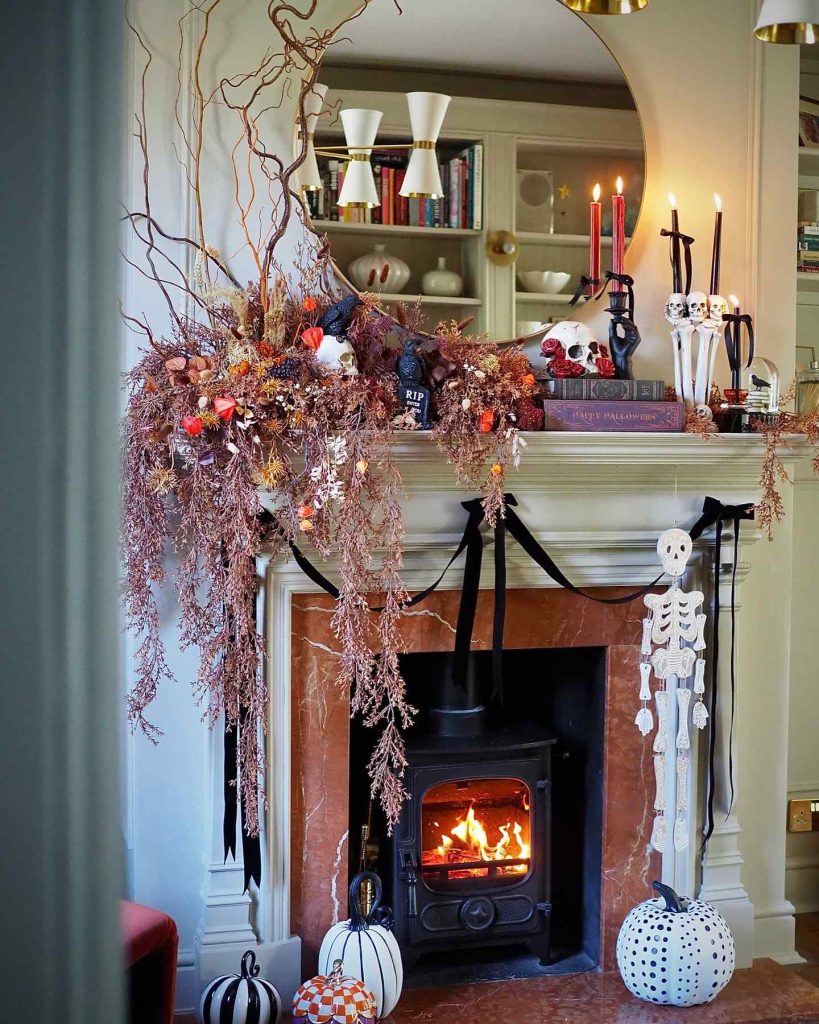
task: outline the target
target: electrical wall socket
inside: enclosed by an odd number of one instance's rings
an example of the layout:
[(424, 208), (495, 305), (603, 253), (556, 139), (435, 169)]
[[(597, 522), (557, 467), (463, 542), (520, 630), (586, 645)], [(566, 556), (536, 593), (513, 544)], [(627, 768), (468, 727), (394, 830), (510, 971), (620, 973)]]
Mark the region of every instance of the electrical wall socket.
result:
[(790, 799), (788, 809), (788, 831), (793, 832), (808, 832), (812, 831), (812, 813), (811, 800), (799, 799)]

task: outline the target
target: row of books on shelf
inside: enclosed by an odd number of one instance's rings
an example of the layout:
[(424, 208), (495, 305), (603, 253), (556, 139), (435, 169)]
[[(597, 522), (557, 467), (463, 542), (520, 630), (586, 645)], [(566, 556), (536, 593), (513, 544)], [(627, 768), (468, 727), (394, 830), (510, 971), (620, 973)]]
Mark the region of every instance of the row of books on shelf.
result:
[(819, 273), (819, 224), (801, 224), (798, 229), (797, 238), (797, 268), (799, 272), (814, 273)]
[(439, 199), (406, 197), (399, 194), (405, 177), (408, 160), (404, 154), (374, 150), (371, 160), (376, 189), (381, 204), (371, 210), (337, 206), (348, 162), (329, 159), (322, 166), (322, 189), (307, 194), (307, 202), (313, 219), (349, 223), (370, 223), (433, 228), (481, 229), (483, 200), (483, 145), (475, 144), (438, 164), (444, 193)]

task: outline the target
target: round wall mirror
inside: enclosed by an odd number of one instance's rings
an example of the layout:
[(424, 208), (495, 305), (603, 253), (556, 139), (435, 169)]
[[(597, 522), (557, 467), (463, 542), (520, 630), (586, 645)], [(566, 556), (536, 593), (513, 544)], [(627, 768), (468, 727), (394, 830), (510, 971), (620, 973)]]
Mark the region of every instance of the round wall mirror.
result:
[(327, 234), (334, 262), (346, 285), (379, 295), (382, 308), (391, 313), (398, 302), (421, 303), (424, 328), (432, 332), (440, 321), (471, 321), (468, 331), (497, 339), (538, 338), (554, 322), (578, 316), (570, 301), (590, 266), (590, 205), (595, 184), (601, 188), (601, 261), (603, 273), (612, 266), (612, 197), (618, 177), (624, 182), (626, 240), (633, 234), (643, 197), (645, 159), (642, 126), (632, 93), (617, 60), (587, 23), (557, 0), (515, 0), (514, 4), (483, 5), (477, 17), (474, 0), (412, 0), (400, 15), (390, 0), (376, 0), (348, 25), (327, 52), (319, 76), (322, 115), (313, 123), (316, 161), (304, 194), (314, 228)]

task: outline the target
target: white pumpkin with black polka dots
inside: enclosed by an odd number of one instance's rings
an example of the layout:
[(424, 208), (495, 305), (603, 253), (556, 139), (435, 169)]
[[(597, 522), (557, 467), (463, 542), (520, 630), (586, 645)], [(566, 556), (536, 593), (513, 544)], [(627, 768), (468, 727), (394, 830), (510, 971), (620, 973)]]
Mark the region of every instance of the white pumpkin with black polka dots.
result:
[(616, 952), (619, 971), (628, 989), (638, 998), (658, 1004), (689, 1006), (709, 1003), (724, 989), (733, 975), (735, 964), (735, 949), (732, 935), (725, 919), (710, 904), (678, 897), (670, 887), (655, 882), (654, 887), (661, 895), (637, 906), (627, 916), (619, 933)]

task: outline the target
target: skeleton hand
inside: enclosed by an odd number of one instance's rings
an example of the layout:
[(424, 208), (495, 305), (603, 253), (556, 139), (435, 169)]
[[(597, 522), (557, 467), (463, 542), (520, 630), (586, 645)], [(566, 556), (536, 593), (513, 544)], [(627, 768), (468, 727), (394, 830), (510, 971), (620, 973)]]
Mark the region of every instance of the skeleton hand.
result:
[(612, 322), (609, 332), (609, 345), (616, 371), (615, 375), (618, 380), (633, 380), (633, 373), (631, 365), (631, 359), (634, 352), (641, 342), (641, 336), (636, 326), (630, 319), (620, 318)]

